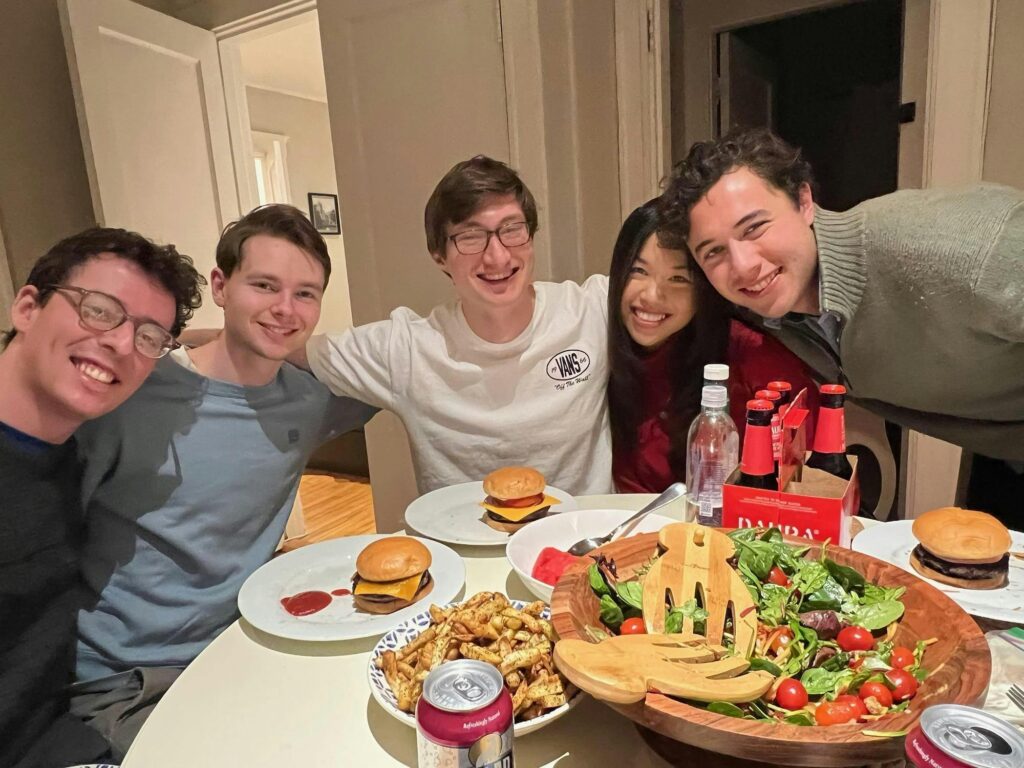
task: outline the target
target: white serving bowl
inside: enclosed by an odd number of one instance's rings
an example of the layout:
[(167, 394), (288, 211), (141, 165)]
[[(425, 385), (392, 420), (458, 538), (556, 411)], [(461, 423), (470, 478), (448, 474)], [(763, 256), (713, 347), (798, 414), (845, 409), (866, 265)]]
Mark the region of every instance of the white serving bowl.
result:
[[(539, 598), (550, 603), (553, 587), (534, 578), (530, 575), (541, 550), (549, 546), (565, 551), (582, 538), (606, 535), (619, 524), (634, 514), (636, 510), (612, 509), (580, 509), (548, 516), (528, 524), (512, 535), (506, 548), (506, 557), (517, 575), (531, 592)], [(641, 519), (630, 535), (657, 531), (666, 525), (679, 521), (653, 512)]]

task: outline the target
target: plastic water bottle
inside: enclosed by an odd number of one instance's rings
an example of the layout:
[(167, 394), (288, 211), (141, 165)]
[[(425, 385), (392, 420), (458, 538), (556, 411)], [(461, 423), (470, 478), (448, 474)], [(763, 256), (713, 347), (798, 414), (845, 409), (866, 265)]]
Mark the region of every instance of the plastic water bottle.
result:
[(703, 367), (703, 386), (718, 385), (728, 387), (729, 366), (725, 364), (708, 363)]
[(686, 482), (687, 518), (704, 525), (717, 526), (722, 525), (722, 487), (726, 479), (739, 463), (739, 438), (737, 429), (728, 412), (728, 397), (726, 387), (711, 385), (702, 388), (701, 413), (695, 418), (688, 432)]

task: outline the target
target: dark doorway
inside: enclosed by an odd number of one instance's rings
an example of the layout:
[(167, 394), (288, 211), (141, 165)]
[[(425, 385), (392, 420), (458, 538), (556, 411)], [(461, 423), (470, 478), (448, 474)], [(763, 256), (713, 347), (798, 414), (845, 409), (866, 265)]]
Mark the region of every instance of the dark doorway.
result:
[(864, 200), (894, 191), (897, 187), (903, 9), (902, 0), (864, 0), (846, 5), (801, 14), (718, 34), (718, 60), (721, 95), (716, 131), (734, 127), (768, 126), (791, 144), (801, 147), (813, 167), (819, 186), (817, 201), (825, 208), (843, 211)]

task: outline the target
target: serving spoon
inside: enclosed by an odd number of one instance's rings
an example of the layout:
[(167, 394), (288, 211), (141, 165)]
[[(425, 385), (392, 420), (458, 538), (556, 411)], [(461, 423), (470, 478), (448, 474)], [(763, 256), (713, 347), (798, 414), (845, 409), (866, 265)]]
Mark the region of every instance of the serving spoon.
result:
[(621, 536), (635, 522), (646, 515), (668, 504), (683, 495), (687, 489), (683, 483), (677, 482), (669, 486), (665, 491), (635, 514), (628, 518), (606, 535), (598, 537), (589, 537), (582, 539), (571, 546), (566, 552), (575, 556), (584, 556), (594, 549), (603, 545)]

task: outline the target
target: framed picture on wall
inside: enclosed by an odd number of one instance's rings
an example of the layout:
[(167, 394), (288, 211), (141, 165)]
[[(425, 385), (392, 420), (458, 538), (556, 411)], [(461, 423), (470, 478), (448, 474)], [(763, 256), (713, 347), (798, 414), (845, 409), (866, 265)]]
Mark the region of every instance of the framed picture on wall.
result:
[(322, 234), (341, 234), (337, 195), (326, 193), (308, 193), (308, 202), (311, 221), (318, 232)]

